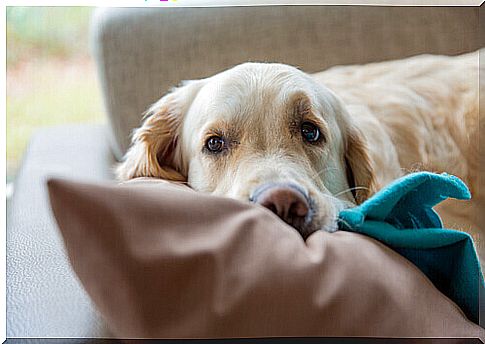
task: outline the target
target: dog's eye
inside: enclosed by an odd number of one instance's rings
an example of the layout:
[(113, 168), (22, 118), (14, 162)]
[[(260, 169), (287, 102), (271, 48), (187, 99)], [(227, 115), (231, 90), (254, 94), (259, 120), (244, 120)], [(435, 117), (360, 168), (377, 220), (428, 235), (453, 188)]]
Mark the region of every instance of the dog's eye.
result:
[(217, 153), (221, 152), (224, 148), (225, 147), (225, 143), (224, 139), (218, 136), (213, 136), (209, 138), (208, 138), (205, 145), (209, 152), (210, 151), (212, 153)]
[(307, 142), (311, 143), (315, 143), (319, 141), (320, 137), (321, 136), (320, 131), (317, 126), (310, 122), (303, 122), (301, 126), (301, 133), (303, 137)]

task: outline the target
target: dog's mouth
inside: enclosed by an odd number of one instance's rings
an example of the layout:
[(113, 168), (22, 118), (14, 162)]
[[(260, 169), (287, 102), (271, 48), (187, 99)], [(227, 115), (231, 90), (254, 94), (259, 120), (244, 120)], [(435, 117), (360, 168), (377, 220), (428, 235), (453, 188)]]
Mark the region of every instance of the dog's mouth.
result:
[(309, 196), (308, 192), (298, 185), (294, 183), (265, 183), (256, 188), (249, 198), (250, 202), (260, 205), (270, 210), (288, 224), (297, 230), (305, 240), (311, 234), (320, 229), (330, 231), (336, 230), (336, 218), (335, 224), (325, 225), (319, 224), (318, 217), (317, 207), (313, 198)]

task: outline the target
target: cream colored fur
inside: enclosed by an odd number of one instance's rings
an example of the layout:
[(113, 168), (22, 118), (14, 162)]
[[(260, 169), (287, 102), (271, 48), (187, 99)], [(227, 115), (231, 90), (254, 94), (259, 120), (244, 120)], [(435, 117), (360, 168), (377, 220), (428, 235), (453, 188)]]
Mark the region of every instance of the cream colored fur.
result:
[(479, 56), (478, 51), (456, 57), (425, 55), (394, 61), (357, 66), (335, 67), (314, 75), (315, 79), (331, 89), (343, 100), (352, 117), (366, 137), (377, 176), (378, 183), (382, 186), (404, 173), (421, 170), (454, 174), (464, 180), (470, 188), (473, 198), (471, 202), (448, 200), (437, 207), (447, 227), (465, 230), (472, 234), (480, 244), (479, 249), (483, 250), (477, 218), (477, 203), (480, 195), (478, 188), (478, 158), (479, 136), (478, 126), (479, 84)]

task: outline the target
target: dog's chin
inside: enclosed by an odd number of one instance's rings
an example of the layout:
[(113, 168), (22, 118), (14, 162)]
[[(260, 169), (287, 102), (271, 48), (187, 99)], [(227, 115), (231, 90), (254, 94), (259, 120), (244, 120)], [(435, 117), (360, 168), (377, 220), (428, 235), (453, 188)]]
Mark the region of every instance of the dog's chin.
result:
[(302, 237), (305, 240), (312, 234), (318, 231), (323, 231), (332, 233), (338, 230), (338, 219), (337, 215), (341, 207), (336, 205), (332, 208), (330, 213), (326, 213), (322, 216), (323, 215), (318, 216), (319, 212), (318, 210), (313, 210), (311, 215), (304, 218), (298, 218), (287, 221), (281, 218), (280, 219), (295, 229)]
[(343, 201), (332, 197), (332, 200), (325, 199), (315, 200), (321, 205), (316, 207), (315, 211), (312, 217), (312, 221), (305, 226), (293, 226), (302, 236), (306, 240), (310, 235), (319, 230), (331, 233), (338, 231), (338, 217), (341, 210), (354, 206), (353, 204), (347, 201)]
[(293, 226), (301, 235), (305, 240), (312, 234), (318, 231), (323, 231), (332, 233), (333, 232), (337, 231), (338, 227), (338, 223), (336, 219), (335, 219), (322, 224), (318, 224), (314, 223), (307, 226), (300, 227), (294, 226)]
[(336, 219), (327, 224), (322, 227), (321, 226), (321, 230), (332, 233), (338, 230), (338, 223)]

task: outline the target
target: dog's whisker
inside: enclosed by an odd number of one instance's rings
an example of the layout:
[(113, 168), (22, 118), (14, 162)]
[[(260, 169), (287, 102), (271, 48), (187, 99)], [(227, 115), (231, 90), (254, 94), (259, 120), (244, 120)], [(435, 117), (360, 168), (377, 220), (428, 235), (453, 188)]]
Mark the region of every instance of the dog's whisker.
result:
[(351, 228), (350, 224), (346, 221), (338, 217), (337, 218), (337, 223), (342, 223), (348, 227), (349, 228)]
[(333, 195), (329, 195), (324, 193), (321, 193), (318, 195), (329, 198), (333, 201), (335, 198)]
[(333, 195), (336, 197), (345, 193), (350, 192), (356, 190), (371, 190), (367, 187), (361, 186), (357, 186), (355, 187), (349, 188), (337, 193), (337, 194)]
[(321, 174), (330, 170), (338, 170), (338, 168), (332, 167), (328, 167), (326, 168), (325, 168), (315, 173), (311, 178), (313, 179), (319, 177)]

